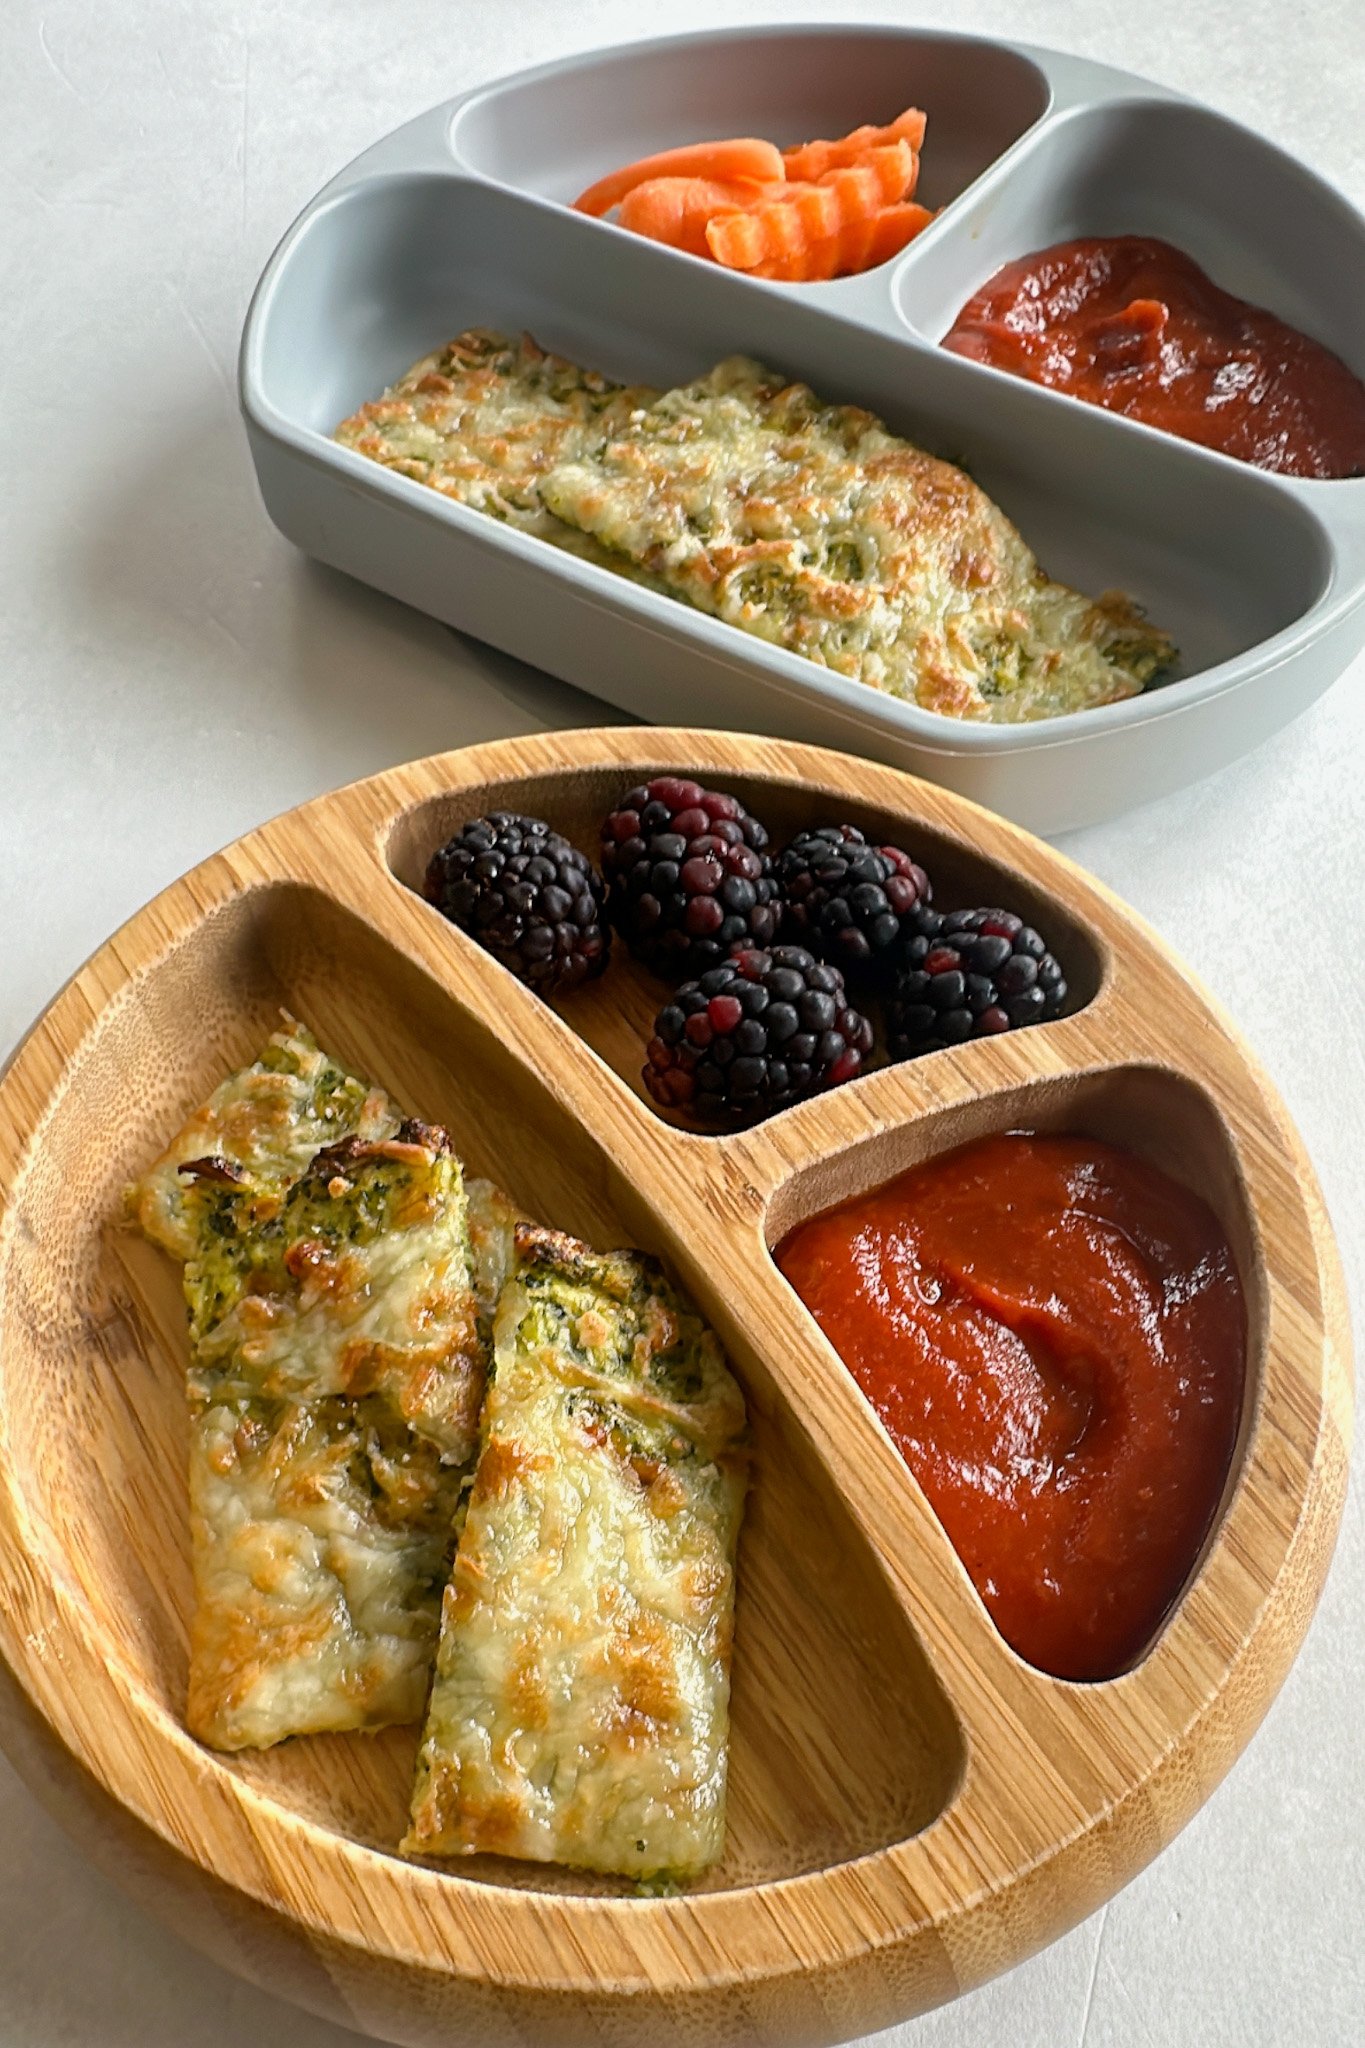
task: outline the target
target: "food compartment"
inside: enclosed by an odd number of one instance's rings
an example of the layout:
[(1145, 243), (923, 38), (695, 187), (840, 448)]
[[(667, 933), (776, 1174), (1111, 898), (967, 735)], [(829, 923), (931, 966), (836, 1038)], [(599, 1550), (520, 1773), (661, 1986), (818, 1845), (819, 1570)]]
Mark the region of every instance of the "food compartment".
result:
[(1080, 238), (1134, 235), (1165, 240), (1185, 252), (1224, 290), (1272, 312), (1337, 353), (1358, 376), (1365, 376), (1365, 339), (1358, 311), (1365, 298), (1365, 223), (1350, 205), (1303, 165), (1253, 132), (1204, 108), (1181, 102), (1132, 98), (1060, 114), (953, 213), (950, 229), (908, 253), (895, 280), (897, 302), (910, 330), (932, 342), (941, 341), (965, 303), (1005, 264), (1055, 244)]
[(841, 135), (862, 124), (888, 122), (910, 104), (927, 112), (929, 135), (917, 197), (933, 209), (949, 204), (1044, 114), (1049, 102), (1048, 82), (1036, 63), (1018, 51), (976, 38), (869, 27), (829, 25), (793, 28), (747, 29), (670, 38), (590, 55), (516, 76), (463, 100), (451, 122), (450, 145), (457, 160), (481, 176), (566, 204), (613, 167), (663, 149), (707, 139), (753, 135), (788, 147), (816, 137)]
[[(940, 908), (996, 906), (1012, 910), (1040, 929), (1068, 975), (1067, 1017), (1085, 1009), (1098, 993), (1108, 970), (1107, 955), (1094, 933), (1063, 902), (967, 839), (945, 827), (805, 786), (697, 769), (694, 778), (735, 796), (769, 829), (771, 851), (778, 852), (796, 832), (827, 824), (851, 823), (874, 844), (896, 844), (929, 872)], [(631, 787), (657, 774), (685, 772), (653, 762), (643, 750), (639, 765), (537, 777), (435, 797), (402, 814), (389, 833), (385, 850), (390, 869), (403, 886), (419, 894), (431, 854), (465, 822), (494, 811), (512, 810), (543, 818), (598, 864), (602, 821)], [(555, 999), (555, 1011), (657, 1116), (693, 1131), (696, 1127), (660, 1108), (645, 1089), (640, 1073), (655, 1018), (670, 995), (670, 984), (649, 971), (617, 937), (605, 974)], [(859, 993), (851, 999), (872, 1018), (877, 1044), (866, 1070), (884, 1065), (885, 1026), (879, 997)], [(428, 916), (453, 948), (480, 951), (476, 942), (428, 906)], [(489, 959), (487, 971), (506, 981), (512, 997), (512, 976)]]
[[(1267, 1314), (1263, 1250), (1232, 1132), (1212, 1097), (1190, 1076), (1165, 1066), (1137, 1064), (1038, 1079), (930, 1111), (798, 1170), (776, 1193), (764, 1224), (774, 1262), (793, 1231), (831, 1209), (873, 1194), (905, 1173), (974, 1142), (1016, 1132), (1093, 1138), (1131, 1154), (1189, 1190), (1209, 1209), (1227, 1242), (1240, 1284), (1245, 1321), (1245, 1365), (1229, 1463), (1215, 1510), (1173, 1598), (1142, 1647), (1119, 1668), (1141, 1663), (1161, 1639), (1203, 1566), (1239, 1482), (1266, 1372)], [(984, 1390), (1000, 1405), (1001, 1443), (980, 1459), (1019, 1460), (1021, 1499), (1030, 1497), (1029, 1465), (1092, 1443), (1129, 1462), (1129, 1486), (1137, 1466), (1123, 1439), (1141, 1448), (1149, 1422), (1119, 1405), (1087, 1361), (1088, 1327), (1062, 1296), (1059, 1328), (1078, 1349), (1053, 1352), (1050, 1327), (1002, 1308), (1002, 1319), (1034, 1362), (1023, 1379), (1021, 1364), (999, 1366), (999, 1382), (987, 1380), (983, 1362), (961, 1368), (984, 1417), (992, 1412)], [(1014, 1189), (1001, 1197), (1001, 1228), (1026, 1228), (1029, 1202)], [(1183, 1314), (1184, 1298), (1174, 1265), (1169, 1279), (1153, 1275), (1164, 1313)], [(929, 1304), (955, 1285), (950, 1264), (914, 1281)], [(1141, 1229), (1130, 1239), (1120, 1223), (1114, 1227), (1125, 1256), (1143, 1241)], [(1069, 1416), (1077, 1434), (1058, 1449), (1052, 1437)], [(1128, 1298), (1117, 1278), (1110, 1297), (1122, 1315)], [(1083, 1180), (1077, 1182), (1075, 1215), (1087, 1214)], [(980, 1283), (989, 1302), (995, 1282), (987, 1271)], [(1173, 1217), (1171, 1243), (1179, 1243), (1181, 1226)], [(1202, 1257), (1191, 1273), (1213, 1271)], [(832, 1359), (839, 1350), (821, 1336)], [(1003, 1464), (994, 1483), (1005, 1484)], [(859, 1260), (873, 1256), (865, 1244)]]
[[(185, 1480), (185, 1309), (174, 1263), (118, 1222), (122, 1189), (231, 1067), (255, 1057), (285, 1004), (341, 1058), (387, 1087), (413, 1112), (445, 1122), (470, 1172), (491, 1174), (537, 1217), (604, 1245), (635, 1244), (664, 1253), (647, 1196), (506, 1047), (370, 926), (308, 886), (284, 884), (254, 889), (188, 932), (100, 1022), (16, 1193), (17, 1223), (6, 1239), (3, 1395), (8, 1453), (34, 1524), (66, 1558), (74, 1595), (107, 1632), (108, 1649), (177, 1727), (183, 1716), (191, 1590)], [(708, 1888), (764, 1882), (841, 1862), (914, 1834), (940, 1811), (961, 1769), (960, 1733), (918, 1643), (805, 1435), (752, 1351), (736, 1351), (752, 1425), (755, 1480), (740, 1553), (728, 1849)], [(391, 1852), (403, 1831), (418, 1733), (414, 1726), (368, 1736), (296, 1738), (272, 1750), (202, 1758), (275, 1804), (349, 1840)], [(547, 1891), (620, 1893), (622, 1886), (538, 1865), (483, 1858), (448, 1866), (479, 1882)], [(726, 1339), (726, 1303), (699, 1301)]]
[[(684, 269), (670, 251), (486, 185), (412, 174), (351, 186), (308, 218), (263, 292), (248, 333), (243, 383), (266, 503), (284, 531), (318, 556), (579, 683), (655, 713), (655, 680), (674, 714), (725, 722), (738, 675), (760, 673), (782, 686), (789, 723), (802, 724), (802, 699), (819, 698), (867, 730), (887, 722), (933, 737), (936, 747), (1041, 745), (1053, 734), (1132, 718), (1135, 701), (1007, 731), (921, 711), (494, 522), (327, 440), (333, 426), (424, 354), (468, 324), (530, 330), (544, 346), (617, 378), (667, 385), (700, 375), (729, 353), (751, 353), (810, 383), (823, 398), (863, 404), (920, 445), (966, 467), (1013, 519), (1050, 573), (1093, 595), (1116, 588), (1133, 595), (1180, 646), (1176, 675), (1191, 675), (1244, 652), (1302, 618), (1327, 586), (1331, 547), (1312, 511), (1259, 472), (1210, 464), (1202, 453), (1166, 436), (1150, 436), (1127, 463), (1112, 418), (1019, 383), (840, 317), (823, 305), (699, 264)], [(664, 642), (690, 650), (675, 696)], [(619, 625), (637, 620), (655, 648), (627, 644)], [(460, 542), (479, 549), (462, 579), (451, 574)], [(281, 439), (305, 459), (303, 469), (276, 459)], [(319, 465), (341, 488), (329, 508)]]

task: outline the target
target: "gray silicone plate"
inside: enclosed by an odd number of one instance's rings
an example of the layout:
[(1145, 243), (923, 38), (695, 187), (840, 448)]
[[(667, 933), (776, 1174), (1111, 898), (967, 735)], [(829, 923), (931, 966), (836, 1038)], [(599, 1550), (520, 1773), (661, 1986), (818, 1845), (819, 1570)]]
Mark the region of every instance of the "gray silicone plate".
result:
[[(240, 396), (262, 493), (275, 524), (307, 552), (646, 719), (745, 729), (835, 745), (912, 769), (1044, 831), (1097, 820), (1200, 776), (1260, 742), (1313, 701), (1365, 642), (1365, 478), (1326, 483), (1281, 479), (938, 349), (961, 303), (1007, 259), (1078, 234), (1151, 233), (1180, 244), (1224, 286), (1298, 324), (1365, 375), (1365, 220), (1327, 185), (1249, 130), (1133, 76), (1050, 51), (925, 32), (841, 26), (731, 30), (630, 45), (525, 72), (436, 108), (378, 142), (327, 185), (285, 236), (262, 277), (245, 324)], [(965, 724), (891, 699), (518, 533), (330, 442), (330, 430), (420, 356), (471, 323), (530, 330), (543, 345), (625, 380), (686, 381), (729, 352), (749, 352), (809, 381), (823, 397), (865, 404), (928, 449), (964, 463), (1013, 518), (1051, 572), (1086, 590), (1127, 589), (1180, 643), (1175, 679), (1129, 702), (1017, 728)], [(647, 151), (706, 136), (753, 132), (786, 143), (889, 117), (912, 102), (930, 117), (920, 198), (945, 210), (900, 259), (862, 277), (805, 287), (752, 281), (572, 212), (565, 203), (602, 171)]]

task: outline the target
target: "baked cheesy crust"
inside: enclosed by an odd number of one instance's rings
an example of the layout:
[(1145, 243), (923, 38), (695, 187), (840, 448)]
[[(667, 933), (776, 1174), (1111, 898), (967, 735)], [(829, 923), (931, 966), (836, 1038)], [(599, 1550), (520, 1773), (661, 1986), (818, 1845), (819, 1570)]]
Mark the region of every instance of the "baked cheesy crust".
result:
[[(604, 435), (620, 431), (632, 412), (649, 405), (659, 394), (650, 386), (623, 386), (541, 349), (528, 334), (515, 339), (474, 327), (417, 363), (375, 400), (364, 405), (336, 429), (334, 439), (390, 469), (575, 554), (611, 567), (607, 553), (591, 536), (561, 522), (543, 505), (538, 479), (553, 464), (590, 451)], [(653, 580), (639, 570), (635, 580)]]
[(181, 1168), (195, 1182), (200, 1248), (184, 1270), (193, 1348), (192, 1394), (209, 1385), (220, 1395), (302, 1400), (375, 1394), (449, 1462), (467, 1463), (475, 1449), (484, 1375), (462, 1173), (444, 1130), (407, 1121), (388, 1139), (351, 1137), (319, 1151), (270, 1219), (261, 1222), (254, 1188), (221, 1178), (216, 1161)]
[(441, 1642), (405, 1849), (434, 1856), (489, 1851), (641, 1878), (693, 1876), (718, 1859), (723, 1843), (735, 1549), (745, 1487), (744, 1402), (715, 1337), (646, 1258), (629, 1252), (600, 1255), (560, 1234), (525, 1225), (516, 1231), (517, 1270), (503, 1290), (495, 1321), (493, 1374), (485, 1404), (481, 1451), (443, 1611)]
[(297, 1734), (366, 1730), (419, 1719), (424, 1707), (463, 1473), (441, 1463), (436, 1448), (411, 1436), (379, 1401), (270, 1401), (210, 1396), (192, 1410), (190, 1488), (196, 1607), (192, 1625), (186, 1724), (195, 1736), (219, 1750), (267, 1746)]

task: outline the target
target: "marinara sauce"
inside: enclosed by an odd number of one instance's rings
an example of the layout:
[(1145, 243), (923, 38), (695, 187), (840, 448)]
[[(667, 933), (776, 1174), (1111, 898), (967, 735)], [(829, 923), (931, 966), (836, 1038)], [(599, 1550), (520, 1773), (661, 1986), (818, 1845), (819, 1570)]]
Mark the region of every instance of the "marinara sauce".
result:
[(1278, 318), (1220, 289), (1189, 256), (1162, 240), (1123, 236), (1072, 241), (1032, 254), (1002, 268), (962, 310), (943, 344), (944, 348), (1124, 414), (1265, 469), (1299, 477), (1340, 478), (1365, 474), (1365, 386), (1335, 354)]
[(1210, 1527), (1230, 1465), (1243, 1401), (1245, 1306), (1232, 1252), (1217, 1219), (1198, 1197), (1137, 1157), (1088, 1137), (1010, 1134), (966, 1145), (800, 1226), (780, 1245), (776, 1259), (871, 1401), (928, 1497), (1003, 1636), (1024, 1659), (1063, 1678), (1091, 1680), (1119, 1674), (1142, 1653), (1179, 1592)]

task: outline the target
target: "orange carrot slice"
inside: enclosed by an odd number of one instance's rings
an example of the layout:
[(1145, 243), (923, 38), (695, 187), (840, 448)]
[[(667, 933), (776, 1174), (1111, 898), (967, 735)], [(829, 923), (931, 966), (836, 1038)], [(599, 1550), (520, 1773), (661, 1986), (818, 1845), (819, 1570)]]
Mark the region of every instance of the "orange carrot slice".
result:
[(905, 140), (916, 153), (922, 148), (927, 122), (924, 112), (912, 107), (903, 112), (894, 122), (884, 127), (864, 125), (837, 139), (812, 141), (783, 152), (787, 178), (794, 181), (815, 181), (831, 170), (856, 163), (872, 149)]
[(726, 267), (750, 271), (762, 262), (794, 262), (800, 253), (841, 233), (850, 224), (904, 199), (915, 179), (917, 159), (909, 144), (904, 141), (870, 150), (858, 164), (828, 172), (819, 182), (788, 185), (785, 194), (741, 212), (717, 216), (706, 224), (706, 239), (711, 254)]
[(877, 213), (852, 222), (841, 232), (786, 259), (776, 259), (754, 266), (746, 275), (788, 282), (822, 281), (841, 275), (857, 274), (892, 259), (935, 217), (930, 210), (911, 200), (881, 208)]
[(633, 187), (620, 202), (618, 220), (622, 227), (701, 257), (710, 256), (705, 234), (707, 222), (723, 212), (741, 210), (786, 187), (754, 180), (725, 181), (705, 178), (659, 177)]
[[(911, 150), (911, 158), (908, 178), (898, 198), (887, 202), (893, 204), (912, 198), (918, 183), (921, 165), (921, 157), (917, 151)], [(844, 174), (844, 166), (824, 173), (817, 182), (823, 185)], [(881, 156), (881, 150), (868, 152), (849, 168), (858, 168)]]
[(781, 153), (773, 143), (754, 138), (736, 138), (688, 145), (655, 153), (618, 169), (590, 186), (574, 203), (577, 210), (600, 217), (622, 201), (626, 194), (638, 185), (658, 177), (696, 177), (729, 182), (733, 180), (782, 181), (786, 175)]

